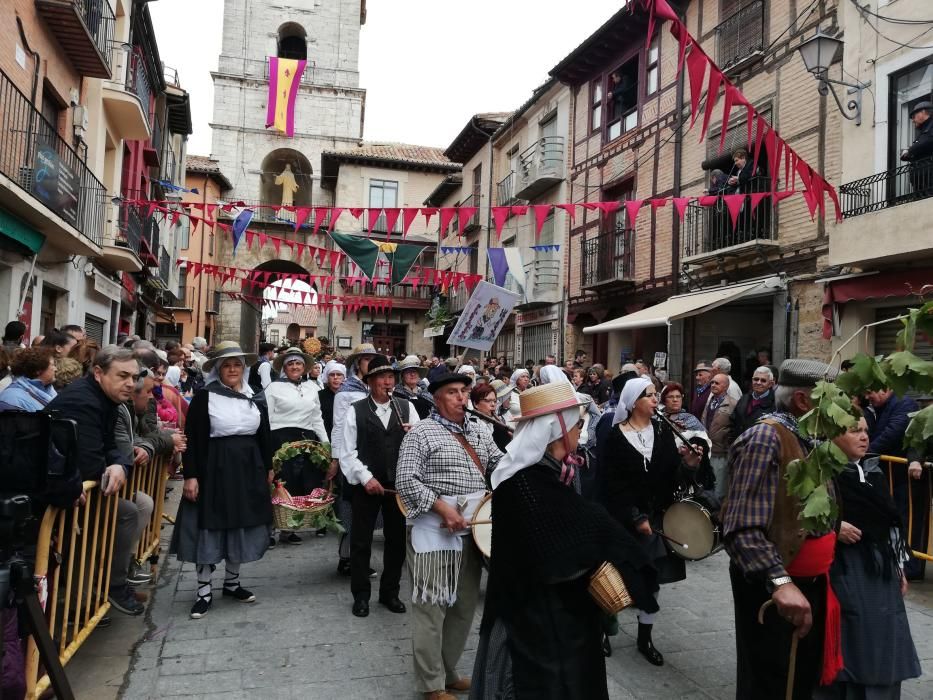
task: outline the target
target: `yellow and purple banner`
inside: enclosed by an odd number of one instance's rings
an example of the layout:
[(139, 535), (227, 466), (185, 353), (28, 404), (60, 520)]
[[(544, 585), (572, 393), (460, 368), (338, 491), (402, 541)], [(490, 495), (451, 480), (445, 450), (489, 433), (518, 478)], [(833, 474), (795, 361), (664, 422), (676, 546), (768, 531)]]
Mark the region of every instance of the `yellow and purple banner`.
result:
[(273, 127), (291, 137), (294, 133), (294, 112), (297, 93), (300, 83), (301, 77), (306, 66), (306, 60), (287, 59), (269, 56), (269, 88), (266, 127)]

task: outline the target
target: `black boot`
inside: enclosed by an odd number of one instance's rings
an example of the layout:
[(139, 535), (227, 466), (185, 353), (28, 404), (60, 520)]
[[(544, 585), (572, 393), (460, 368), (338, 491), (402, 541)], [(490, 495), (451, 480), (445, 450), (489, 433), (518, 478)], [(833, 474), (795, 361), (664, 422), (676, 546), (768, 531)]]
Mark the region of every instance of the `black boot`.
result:
[(653, 625), (638, 623), (637, 650), (652, 664), (658, 666), (663, 666), (663, 655), (653, 646), (651, 635)]

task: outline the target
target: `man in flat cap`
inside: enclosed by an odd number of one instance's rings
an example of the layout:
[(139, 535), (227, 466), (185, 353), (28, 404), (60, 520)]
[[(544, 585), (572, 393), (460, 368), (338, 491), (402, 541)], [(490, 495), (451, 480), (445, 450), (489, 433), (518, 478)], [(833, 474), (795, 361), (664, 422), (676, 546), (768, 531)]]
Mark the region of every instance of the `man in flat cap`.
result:
[[(836, 371), (823, 363), (804, 359), (788, 359), (781, 365), (775, 395), (775, 411), (744, 432), (734, 444), (730, 456), (730, 483), (722, 513), (725, 546), (731, 560), (730, 573), (735, 609), (737, 658), (737, 698), (783, 698), (787, 680), (792, 636), (798, 636), (793, 698), (810, 698), (824, 673), (833, 677), (841, 664), (841, 654), (830, 653), (826, 658), (823, 651), (838, 652), (837, 646), (824, 650), (829, 570), (835, 545), (835, 532), (808, 532), (801, 527), (799, 499), (788, 494), (786, 478), (788, 463), (804, 457), (812, 447), (799, 433), (797, 420), (812, 408), (811, 393), (817, 381), (835, 378)], [(762, 625), (758, 620), (761, 606), (771, 600), (777, 611), (765, 610)], [(833, 496), (832, 482), (825, 483)], [(838, 630), (827, 639), (838, 639)]]
[(902, 151), (900, 158), (910, 164), (909, 178), (914, 195), (926, 195), (933, 192), (933, 119), (930, 118), (933, 113), (933, 105), (930, 101), (924, 100), (914, 105), (910, 112), (910, 118), (916, 128), (916, 137), (910, 147)]

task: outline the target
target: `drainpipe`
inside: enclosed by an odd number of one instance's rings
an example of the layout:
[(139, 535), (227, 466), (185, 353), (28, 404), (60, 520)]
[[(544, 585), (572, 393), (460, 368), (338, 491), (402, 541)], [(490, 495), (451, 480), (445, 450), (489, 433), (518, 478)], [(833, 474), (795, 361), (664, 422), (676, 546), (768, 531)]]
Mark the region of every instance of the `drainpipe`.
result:
[[(672, 196), (678, 198), (681, 194), (683, 139), (683, 120), (685, 70), (680, 73), (676, 88), (676, 118), (675, 123), (673, 183)], [(672, 294), (679, 294), (680, 274), (680, 260), (682, 224), (674, 206), (672, 213)], [(679, 353), (681, 360), (680, 376), (687, 376), (685, 363), (686, 359), (683, 349), (684, 338), (682, 332), (680, 336), (681, 348)], [(670, 341), (670, 325), (668, 325), (668, 361), (672, 356)], [(668, 367), (669, 373), (674, 368)]]

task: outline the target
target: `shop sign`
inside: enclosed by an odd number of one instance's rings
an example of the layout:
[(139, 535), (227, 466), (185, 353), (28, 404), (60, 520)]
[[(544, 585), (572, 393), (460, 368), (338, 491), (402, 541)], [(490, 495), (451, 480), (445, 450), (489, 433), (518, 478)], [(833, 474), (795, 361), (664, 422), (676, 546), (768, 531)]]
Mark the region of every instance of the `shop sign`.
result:
[(106, 297), (114, 301), (121, 301), (121, 293), (123, 289), (120, 285), (98, 273), (94, 273), (94, 290)]
[(551, 306), (538, 310), (516, 314), (516, 325), (526, 325), (535, 323), (539, 323), (556, 320), (557, 318), (557, 311), (555, 307)]

